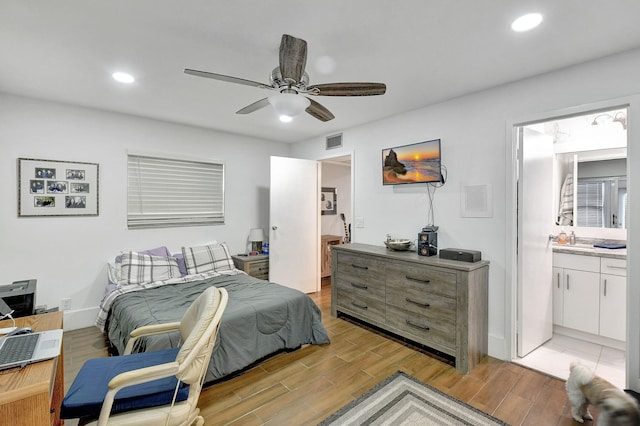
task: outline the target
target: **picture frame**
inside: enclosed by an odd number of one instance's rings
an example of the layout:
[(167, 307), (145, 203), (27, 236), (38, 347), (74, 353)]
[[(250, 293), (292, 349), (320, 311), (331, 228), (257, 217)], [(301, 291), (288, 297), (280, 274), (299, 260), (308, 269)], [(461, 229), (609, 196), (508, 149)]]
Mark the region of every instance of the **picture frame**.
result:
[(94, 163), (23, 158), (18, 158), (18, 217), (56, 216), (99, 216), (99, 165)]
[(322, 187), (321, 190), (320, 201), (321, 211), (321, 215), (337, 215), (337, 196), (336, 189), (331, 187)]

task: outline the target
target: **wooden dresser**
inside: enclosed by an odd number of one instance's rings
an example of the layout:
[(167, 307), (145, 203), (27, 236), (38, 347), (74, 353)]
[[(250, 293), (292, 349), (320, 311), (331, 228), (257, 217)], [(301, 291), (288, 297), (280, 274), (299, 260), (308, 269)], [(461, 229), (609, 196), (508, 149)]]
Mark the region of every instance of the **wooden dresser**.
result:
[(376, 246), (355, 243), (332, 247), (332, 315), (345, 314), (407, 339), (454, 357), (456, 369), (467, 374), (487, 354), (488, 338), (488, 277), (489, 261), (471, 263), (441, 259), (437, 257), (423, 257), (412, 251), (399, 252)]
[(236, 268), (244, 271), (249, 275), (259, 279), (268, 280), (269, 278), (269, 256), (260, 254), (261, 255), (247, 256), (232, 255), (232, 257)]

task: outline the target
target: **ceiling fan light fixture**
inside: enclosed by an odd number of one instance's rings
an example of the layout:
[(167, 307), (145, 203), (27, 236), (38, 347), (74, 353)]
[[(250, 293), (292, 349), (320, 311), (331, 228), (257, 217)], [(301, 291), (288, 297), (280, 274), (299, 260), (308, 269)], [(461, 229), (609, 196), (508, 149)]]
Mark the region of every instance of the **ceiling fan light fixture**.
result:
[(303, 112), (310, 104), (310, 100), (303, 96), (297, 94), (287, 93), (282, 93), (268, 97), (268, 102), (271, 104), (278, 114), (281, 122), (289, 122), (296, 116)]
[(542, 22), (543, 18), (540, 13), (531, 13), (521, 16), (513, 21), (511, 25), (511, 29), (516, 32), (523, 32), (528, 31), (538, 26)]

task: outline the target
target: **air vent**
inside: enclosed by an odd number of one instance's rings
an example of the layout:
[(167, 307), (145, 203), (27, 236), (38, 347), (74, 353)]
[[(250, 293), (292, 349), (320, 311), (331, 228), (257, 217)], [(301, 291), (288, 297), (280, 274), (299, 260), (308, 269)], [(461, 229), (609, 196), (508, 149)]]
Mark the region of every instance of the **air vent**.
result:
[(336, 134), (338, 135), (327, 136), (326, 139), (326, 149), (332, 149), (342, 147), (342, 134)]

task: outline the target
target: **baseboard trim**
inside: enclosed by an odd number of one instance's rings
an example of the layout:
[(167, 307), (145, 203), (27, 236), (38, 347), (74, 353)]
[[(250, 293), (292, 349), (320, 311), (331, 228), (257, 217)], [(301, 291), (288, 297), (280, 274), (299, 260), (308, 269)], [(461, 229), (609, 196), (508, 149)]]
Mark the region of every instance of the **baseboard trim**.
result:
[(99, 306), (87, 308), (76, 310), (68, 310), (64, 311), (64, 330), (67, 331), (83, 328), (90, 327), (95, 325), (95, 320), (97, 316), (99, 311)]
[(554, 325), (553, 329), (553, 333), (589, 342), (600, 345), (605, 346), (624, 351), (626, 351), (626, 342), (617, 340), (576, 330), (563, 327), (562, 326)]

